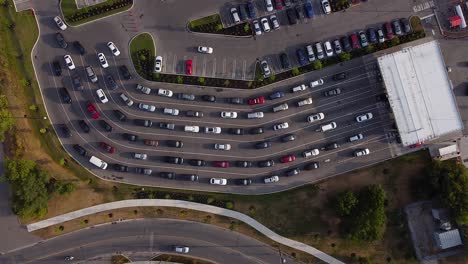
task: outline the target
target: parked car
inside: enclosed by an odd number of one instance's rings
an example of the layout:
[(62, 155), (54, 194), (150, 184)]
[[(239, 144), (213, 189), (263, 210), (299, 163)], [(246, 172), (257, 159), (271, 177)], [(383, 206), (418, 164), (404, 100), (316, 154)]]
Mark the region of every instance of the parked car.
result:
[(227, 151), (231, 150), (231, 145), (229, 144), (220, 144), (216, 143), (215, 145), (214, 143), (214, 149), (217, 150), (223, 150)]
[(171, 97), (173, 96), (173, 92), (171, 90), (163, 89), (158, 89), (157, 95), (158, 94), (160, 96), (167, 97)]
[(212, 54), (213, 52), (213, 48), (211, 47), (202, 46), (198, 46), (197, 50), (198, 50), (199, 53), (206, 54)]
[(229, 128), (229, 132), (230, 134), (239, 135), (244, 135), (244, 129), (242, 128), (231, 128), (230, 130)]
[(307, 87), (305, 84), (301, 84), (301, 85), (296, 86), (292, 88), (292, 92), (294, 93), (297, 92), (304, 91), (308, 88)]
[(151, 127), (153, 124), (151, 120), (138, 119), (134, 119), (135, 126), (136, 125), (146, 127)]
[(127, 166), (120, 164), (113, 164), (112, 167), (115, 171), (122, 172), (128, 172), (129, 170), (128, 166)]
[(83, 47), (79, 41), (75, 41), (74, 40), (73, 45), (81, 55), (84, 55), (86, 52), (85, 48)]
[(411, 27), (408, 19), (407, 18), (403, 18), (401, 19), (400, 20), (401, 24), (403, 27), (403, 33), (405, 33), (406, 34), (411, 32)]
[(263, 179), (266, 184), (268, 183), (272, 183), (279, 182), (279, 177), (277, 176), (269, 176), (267, 177), (266, 177)]
[(150, 146), (156, 147), (160, 144), (159, 143), (157, 140), (145, 139), (143, 141), (145, 145)]
[(273, 130), (277, 131), (278, 130), (287, 129), (289, 126), (287, 122), (282, 122), (284, 123), (280, 123), (273, 126)]
[(186, 60), (185, 69), (185, 73), (188, 75), (192, 75), (193, 71), (192, 64), (192, 60), (190, 59), (188, 60)]
[(279, 29), (280, 27), (280, 25), (276, 15), (271, 15), (270, 18), (270, 20), (274, 30)]
[(64, 58), (65, 64), (68, 68), (70, 70), (74, 70), (76, 68), (74, 63), (70, 55), (64, 55)]
[(129, 98), (126, 94), (122, 93), (121, 93), (119, 97), (121, 98), (124, 103), (128, 106), (132, 106), (134, 102), (133, 101), (133, 100)]
[(244, 99), (240, 97), (232, 97), (234, 98), (230, 98), (229, 97), (228, 102), (232, 104), (237, 104), (239, 105), (244, 104)]
[(104, 142), (100, 142), (99, 145), (101, 148), (107, 152), (113, 154), (111, 153), (115, 153), (115, 147), (112, 146)]
[(354, 33), (350, 35), (350, 37), (352, 49), (358, 49), (360, 48), (359, 41), (357, 34)]
[(361, 43), (361, 47), (363, 47), (363, 48), (368, 46), (368, 43), (366, 35), (364, 31), (361, 31), (357, 34), (359, 34), (360, 41)]
[(315, 54), (313, 49), (312, 45), (307, 45), (306, 48), (307, 53), (309, 62), (312, 62), (316, 60)]
[(283, 3), (282, 1), (284, 0), (275, 0), (275, 4), (276, 10), (281, 10), (284, 6), (283, 7)]
[(385, 42), (385, 37), (383, 32), (382, 29), (378, 29), (377, 32), (378, 38), (378, 42), (381, 43)]
[(331, 57), (335, 55), (334, 54), (330, 41), (325, 41), (324, 44), (324, 49), (327, 56), (327, 57)]
[(113, 110), (114, 115), (118, 118), (117, 119), (123, 122), (125, 122), (127, 120), (127, 116), (120, 111), (118, 110)]
[(194, 101), (195, 99), (195, 95), (191, 94), (183, 93), (179, 93), (178, 95), (178, 99), (190, 101)]
[(259, 167), (273, 167), (275, 163), (274, 162), (273, 160), (267, 160), (263, 161), (259, 161), (258, 164)]
[(141, 168), (137, 167), (136, 169), (135, 167), (135, 171), (137, 174), (150, 175), (152, 174), (152, 169), (148, 168)]
[(323, 113), (318, 113), (308, 116), (307, 121), (308, 123), (312, 123), (318, 121), (323, 120), (325, 116)]
[(66, 49), (68, 46), (68, 44), (65, 39), (61, 33), (57, 32), (55, 35), (56, 43), (57, 41), (58, 46), (64, 49)]
[[(314, 12), (312, 6), (312, 4), (310, 0), (307, 0), (304, 5), (307, 15), (308, 18), (312, 18), (314, 16)], [(301, 5), (298, 5), (296, 8), (296, 10), (300, 7), (302, 9)], [(298, 14), (299, 16), (299, 12), (297, 12)]]
[(386, 31), (386, 36), (388, 39), (392, 39), (394, 36), (393, 30), (392, 26), (390, 22), (386, 22), (384, 25), (385, 33)]
[(335, 39), (333, 42), (334, 46), (335, 54), (339, 55), (340, 53), (341, 55), (342, 51), (341, 44), (339, 39)]
[(55, 18), (54, 16), (54, 20), (57, 26), (58, 27), (62, 30), (66, 30), (67, 29), (67, 25), (64, 23), (60, 17), (56, 16)]
[(78, 152), (78, 154), (82, 156), (86, 156), (87, 155), (87, 151), (81, 146), (77, 144), (74, 144), (73, 147), (74, 150)]
[(373, 118), (373, 114), (370, 112), (367, 113), (362, 115), (360, 115), (356, 117), (356, 121), (359, 123), (367, 121), (372, 119)]
[(255, 144), (255, 147), (258, 149), (263, 149), (271, 147), (271, 142), (269, 141), (262, 141), (264, 142), (259, 142)]
[(378, 42), (377, 35), (377, 33), (375, 29), (373, 28), (368, 28), (367, 31), (367, 33), (369, 37), (369, 42), (374, 44)]
[(239, 15), (237, 8), (233, 7), (230, 10), (232, 18), (233, 18), (233, 22), (235, 23), (239, 23), (241, 21)]
[(337, 81), (346, 79), (347, 77), (347, 76), (346, 72), (339, 72), (341, 73), (334, 74), (332, 78), (333, 78), (333, 80)]
[(293, 154), (289, 154), (291, 155), (284, 156), (280, 159), (281, 163), (289, 163), (295, 161), (295, 156)]
[(273, 7), (272, 0), (265, 0), (266, 11), (267, 10), (269, 12), (273, 11)]
[(67, 125), (65, 124), (59, 124), (58, 127), (61, 131), (64, 136), (65, 137), (67, 138), (71, 137), (71, 132)]
[(124, 79), (128, 80), (132, 78), (132, 75), (131, 75), (129, 70), (128, 70), (127, 66), (123, 65), (121, 65), (120, 67), (119, 65), (119, 70), (122, 75)]
[(210, 164), (214, 167), (228, 168), (230, 165), (229, 161), (214, 161)]
[(290, 134), (286, 135), (282, 137), (281, 136), (281, 141), (284, 142), (294, 141), (296, 138), (297, 137), (293, 134)]
[(220, 134), (221, 132), (221, 128), (219, 127), (205, 127), (205, 133), (210, 134)]
[(251, 184), (252, 182), (252, 180), (250, 179), (245, 178), (247, 179), (236, 179), (235, 183), (238, 185), (242, 185), (247, 186)]
[(310, 87), (313, 88), (323, 85), (324, 83), (323, 79), (318, 79), (314, 81), (311, 81), (310, 83)]
[(85, 120), (79, 120), (78, 123), (80, 127), (83, 131), (84, 133), (88, 133), (90, 132), (90, 128), (88, 124), (87, 124)]
[(249, 13), (249, 17), (252, 19), (254, 19), (256, 16), (255, 6), (252, 0), (248, 0), (247, 3), (247, 8)]
[(250, 134), (262, 134), (264, 133), (264, 129), (261, 127), (256, 127), (258, 128), (254, 128), (250, 129)]
[(318, 153), (320, 153), (318, 149), (311, 149), (313, 150), (308, 150), (303, 152), (302, 155), (305, 159), (306, 158), (313, 156), (316, 156), (320, 154)]
[(196, 166), (201, 167), (206, 166), (206, 161), (198, 159), (192, 159), (188, 161), (189, 164), (193, 166)]
[(177, 148), (182, 148), (184, 144), (183, 143), (182, 141), (172, 140), (167, 140), (166, 143), (167, 146)]
[(156, 56), (155, 61), (154, 71), (157, 72), (161, 72), (162, 70), (162, 56)]
[(258, 96), (260, 97), (256, 97), (248, 100), (248, 104), (251, 105), (263, 104), (265, 101), (264, 97), (262, 96)]
[(57, 61), (53, 61), (52, 63), (54, 74), (57, 76), (61, 76), (62, 72), (61, 66), (59, 62)]
[(65, 87), (61, 87), (60, 89), (59, 87), (59, 92), (61, 99), (63, 103), (71, 104), (72, 102), (71, 96), (70, 95), (68, 91)]
[(190, 110), (186, 112), (186, 116), (189, 117), (195, 117), (199, 118), (203, 117), (203, 112), (197, 111), (192, 111)]
[(221, 178), (211, 178), (210, 180), (210, 184), (215, 185), (227, 185), (227, 179)]
[(138, 140), (138, 136), (133, 134), (125, 133), (122, 134), (125, 140), (126, 138), (129, 141), (134, 142)]
[(335, 88), (337, 89), (328, 90), (323, 93), (324, 95), (324, 96), (328, 97), (332, 96), (336, 96), (340, 94), (341, 94), (341, 89), (339, 88)]
[(309, 164), (308, 164), (303, 168), (306, 170), (311, 170), (318, 169), (320, 166), (318, 162), (313, 162)]
[(104, 54), (102, 53), (98, 53), (97, 56), (99, 61), (102, 68), (108, 68), (109, 66), (106, 58)]
[(308, 98), (297, 102), (298, 107), (304, 106), (307, 105), (311, 105), (313, 102), (311, 97)]
[(180, 109), (170, 108), (164, 108), (163, 111), (163, 113), (167, 115), (178, 116), (180, 111), (178, 110)]
[(88, 100), (87, 104), (87, 108), (86, 108), (88, 112), (91, 116), (94, 119), (98, 119), (100, 115), (99, 114), (94, 104), (91, 100)]
[(156, 108), (154, 105), (144, 104), (143, 103), (139, 103), (138, 108), (145, 111), (151, 112), (155, 112)]
[(250, 161), (237, 161), (236, 164), (237, 167), (246, 168), (252, 167), (253, 163)]
[(72, 77), (72, 84), (75, 90), (79, 91), (83, 90), (83, 86), (81, 80), (81, 79), (77, 74), (73, 74)]
[(148, 158), (147, 154), (143, 153), (133, 153), (133, 158), (143, 160), (147, 160), (147, 156)]
[(365, 137), (362, 136), (364, 135), (360, 133), (355, 135), (354, 135), (350, 137), (349, 136), (349, 140), (348, 138), (349, 142), (353, 142), (356, 141), (361, 140)]
[(237, 116), (237, 112), (231, 111), (222, 111), (220, 115), (222, 118), (229, 119), (236, 119), (238, 115)]
[(109, 42), (108, 41), (107, 46), (111, 52), (114, 56), (118, 56), (120, 55), (120, 51), (119, 50), (113, 42)]
[(198, 182), (199, 176), (195, 174), (194, 174), (180, 174), (176, 177), (181, 180), (196, 182), (197, 180)]
[(136, 86), (136, 90), (137, 90), (143, 93), (144, 94), (149, 94), (151, 93), (151, 89), (148, 87), (144, 86), (140, 84), (137, 84)]
[(254, 20), (252, 23), (254, 28), (254, 31), (257, 36), (260, 35), (262, 35), (262, 31), (258, 20)]
[(266, 77), (271, 75), (271, 71), (268, 64), (266, 60), (264, 60), (260, 62), (261, 66), (264, 76)]
[(99, 123), (102, 128), (104, 128), (104, 130), (108, 132), (112, 132), (113, 129), (111, 125), (104, 120), (99, 120)]
[(275, 92), (268, 97), (272, 100), (280, 98), (284, 96), (284, 92), (280, 91), (276, 91), (278, 92)]
[(346, 52), (350, 52), (352, 49), (352, 47), (348, 37), (345, 36), (340, 39), (343, 46), (343, 50)]
[(111, 74), (106, 74), (105, 78), (107, 82), (107, 83), (112, 90), (116, 90), (118, 87), (118, 86), (114, 78)]
[(393, 28), (396, 35), (399, 36), (403, 35), (403, 33), (401, 29), (401, 26), (399, 20), (393, 20), (392, 23)]
[(308, 58), (307, 60), (306, 55), (303, 49), (301, 48), (300, 48), (296, 50), (296, 54), (298, 59), (299, 64), (302, 66), (307, 65), (308, 63)]
[(338, 148), (341, 146), (338, 143), (334, 142), (332, 143), (328, 143), (330, 144), (325, 145), (324, 149), (327, 150), (333, 150)]
[(163, 129), (174, 130), (175, 128), (175, 124), (171, 123), (160, 122), (159, 124), (159, 128)]
[(216, 97), (212, 95), (202, 95), (201, 97), (203, 101), (210, 102), (216, 102)]
[(321, 2), (323, 10), (324, 13), (326, 14), (330, 14), (331, 12), (331, 8), (328, 0), (322, 0)]
[(286, 176), (290, 177), (293, 176), (300, 174), (301, 170), (299, 168), (295, 168), (286, 172)]
[(180, 165), (183, 164), (184, 160), (183, 158), (179, 157), (166, 157), (166, 161), (169, 163), (178, 164)]
[(260, 19), (260, 23), (262, 27), (264, 32), (266, 32), (266, 33), (271, 31), (270, 25), (268, 20), (269, 19), (265, 17)]
[(370, 154), (370, 150), (367, 148), (363, 149), (357, 150), (354, 152), (354, 156), (357, 157), (368, 155)]

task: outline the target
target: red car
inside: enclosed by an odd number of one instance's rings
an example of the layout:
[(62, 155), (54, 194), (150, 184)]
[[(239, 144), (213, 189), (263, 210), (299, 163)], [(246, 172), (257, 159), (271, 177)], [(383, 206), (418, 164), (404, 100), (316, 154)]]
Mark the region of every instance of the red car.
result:
[(295, 161), (295, 157), (292, 153), (291, 155), (289, 155), (282, 157), (280, 161), (283, 163), (287, 163)]
[(216, 167), (227, 168), (229, 167), (229, 162), (227, 161), (213, 161), (212, 164), (212, 166)]
[(99, 118), (99, 114), (96, 109), (94, 105), (91, 101), (88, 101), (87, 111), (88, 111), (93, 119), (97, 119)]
[(187, 60), (186, 63), (186, 74), (188, 75), (192, 75), (192, 60)]
[(100, 146), (101, 148), (109, 153), (113, 153), (115, 152), (115, 148), (104, 142), (100, 142)]
[(416, 148), (421, 146), (425, 143), (423, 142), (419, 142), (414, 144), (409, 146), (411, 148)]
[(350, 36), (351, 44), (353, 49), (357, 49), (360, 48), (359, 44), (359, 40), (357, 34), (353, 34), (351, 35)]
[(266, 101), (265, 100), (263, 96), (258, 96), (260, 97), (253, 98), (248, 100), (248, 104), (251, 105), (262, 104)]
[(392, 26), (390, 22), (386, 22), (384, 25), (385, 31), (388, 39), (392, 39), (394, 37), (393, 30)]
[(277, 10), (281, 10), (283, 7), (283, 3), (282, 1), (284, 0), (275, 0), (275, 5)]

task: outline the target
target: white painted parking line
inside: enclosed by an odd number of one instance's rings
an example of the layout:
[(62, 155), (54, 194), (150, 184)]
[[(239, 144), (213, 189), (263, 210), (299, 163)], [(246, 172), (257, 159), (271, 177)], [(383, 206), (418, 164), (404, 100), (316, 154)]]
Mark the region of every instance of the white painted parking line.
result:
[(246, 60), (243, 60), (243, 66), (242, 75), (242, 79), (245, 80), (246, 78), (246, 64), (247, 66)]
[(236, 75), (236, 60), (235, 58), (233, 62), (232, 73), (232, 79), (235, 79)]
[(432, 1), (429, 1), (413, 6), (413, 12), (417, 13), (418, 12), (434, 7), (434, 2)]
[(203, 60), (202, 72), (202, 76), (206, 76), (206, 67), (207, 59), (205, 56)]
[(175, 75), (176, 71), (176, 67), (177, 63), (176, 64), (177, 60), (177, 56), (178, 55), (174, 54), (172, 66), (172, 73), (174, 73)]
[(213, 61), (212, 76), (213, 77), (215, 77), (216, 73), (216, 58), (214, 58)]
[(226, 74), (226, 58), (224, 58), (223, 60), (222, 73), (223, 78)]
[(197, 56), (194, 56), (193, 60), (192, 58), (192, 71), (194, 75), (198, 75), (196, 73), (196, 68), (197, 68), (196, 66)]

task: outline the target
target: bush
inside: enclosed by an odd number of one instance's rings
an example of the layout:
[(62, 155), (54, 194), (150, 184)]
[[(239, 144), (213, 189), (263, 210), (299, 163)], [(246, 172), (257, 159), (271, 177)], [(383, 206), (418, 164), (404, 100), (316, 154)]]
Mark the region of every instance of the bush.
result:
[(228, 209), (233, 209), (234, 207), (234, 203), (232, 202), (226, 202), (225, 207)]
[(335, 202), (335, 209), (339, 216), (347, 216), (351, 213), (358, 203), (358, 200), (354, 193), (350, 191), (346, 191), (338, 195), (338, 196)]
[(339, 56), (340, 60), (343, 61), (349, 61), (352, 57), (350, 53), (346, 52), (342, 53)]
[(313, 68), (314, 70), (318, 70), (322, 69), (323, 66), (321, 61), (319, 60), (315, 60), (313, 63)]

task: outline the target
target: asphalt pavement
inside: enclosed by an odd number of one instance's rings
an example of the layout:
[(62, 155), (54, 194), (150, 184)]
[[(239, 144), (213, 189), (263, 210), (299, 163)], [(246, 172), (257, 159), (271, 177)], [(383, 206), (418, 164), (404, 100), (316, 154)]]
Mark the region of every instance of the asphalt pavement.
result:
[(256, 240), (233, 231), (210, 225), (187, 221), (164, 219), (147, 219), (121, 222), (114, 224), (108, 224), (82, 230), (50, 239), (31, 247), (0, 256), (0, 262), (5, 264), (28, 263), (63, 263), (66, 256), (75, 256), (74, 262), (86, 262), (100, 259), (101, 255), (117, 254), (116, 252), (126, 255), (156, 255), (173, 252), (173, 246), (178, 245), (187, 246), (191, 249), (188, 255), (210, 260), (219, 263), (280, 263), (280, 257), (286, 258), (287, 263), (297, 263), (284, 254), (280, 255), (278, 250)]

